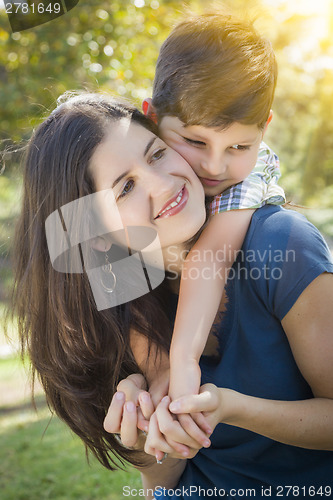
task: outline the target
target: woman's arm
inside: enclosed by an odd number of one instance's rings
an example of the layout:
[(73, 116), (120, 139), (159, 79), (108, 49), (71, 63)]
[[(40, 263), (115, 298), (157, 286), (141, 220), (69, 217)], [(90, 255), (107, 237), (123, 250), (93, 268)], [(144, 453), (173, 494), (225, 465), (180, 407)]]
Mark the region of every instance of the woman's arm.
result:
[[(145, 491), (147, 500), (153, 499), (152, 491), (160, 487), (167, 489), (172, 489), (176, 487), (183, 472), (186, 466), (186, 460), (171, 457), (173, 452), (171, 449), (167, 458), (160, 464), (155, 463), (151, 466), (140, 470), (142, 479), (143, 487)], [(158, 406), (155, 413), (151, 417), (149, 425), (149, 431), (145, 445), (145, 452), (152, 453), (156, 448), (163, 449), (167, 444), (161, 430), (161, 426), (164, 429), (165, 433), (176, 438), (177, 430), (177, 422), (172, 417), (168, 409), (170, 399), (165, 397)], [(192, 457), (196, 454), (197, 450), (192, 450), (191, 453), (187, 453), (187, 457)]]
[(184, 398), (170, 405), (170, 410), (175, 413), (206, 411), (212, 412), (216, 423), (220, 422), (244, 428), (286, 444), (310, 449), (333, 450), (333, 309), (332, 305), (333, 287), (333, 274), (324, 273), (315, 279), (303, 292), (282, 321), (282, 325), (288, 338), (296, 362), (302, 374), (310, 386), (314, 395), (313, 399), (298, 401), (275, 401), (248, 396), (228, 389), (214, 389), (205, 394), (190, 398)]
[(167, 489), (174, 489), (177, 485), (182, 474), (186, 466), (186, 460), (168, 458), (161, 464), (157, 464), (156, 462), (150, 467), (140, 470), (143, 488), (145, 492), (145, 496), (146, 500), (154, 500), (153, 492), (159, 487)]

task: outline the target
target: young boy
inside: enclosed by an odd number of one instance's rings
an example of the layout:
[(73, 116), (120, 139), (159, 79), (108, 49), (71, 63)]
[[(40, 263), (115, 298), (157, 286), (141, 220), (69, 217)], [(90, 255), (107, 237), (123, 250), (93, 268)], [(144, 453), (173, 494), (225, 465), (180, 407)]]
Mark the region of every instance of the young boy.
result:
[(161, 136), (166, 143), (181, 154), (188, 162), (201, 180), (207, 197), (213, 197), (210, 202), (208, 223), (186, 258), (183, 268), (178, 306), (170, 352), (170, 377), (169, 394), (172, 400), (187, 394), (196, 394), (199, 390), (201, 376), (199, 361), (215, 318), (220, 308), (223, 291), (229, 271), (243, 243), (254, 210), (266, 204), (283, 204), (285, 200), (283, 189), (276, 184), (280, 174), (277, 156), (261, 141), (272, 118), (271, 108), (277, 79), (277, 66), (271, 44), (260, 36), (250, 23), (239, 21), (232, 16), (206, 14), (184, 21), (175, 28), (163, 44), (158, 58), (152, 100), (147, 98), (143, 104), (143, 111), (158, 123)]

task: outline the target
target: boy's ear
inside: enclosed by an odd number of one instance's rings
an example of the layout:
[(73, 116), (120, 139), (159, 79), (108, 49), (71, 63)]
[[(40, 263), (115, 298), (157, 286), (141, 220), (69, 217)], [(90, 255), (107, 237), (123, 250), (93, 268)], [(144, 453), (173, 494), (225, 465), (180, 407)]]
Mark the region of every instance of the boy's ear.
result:
[(264, 127), (263, 131), (263, 135), (264, 135), (268, 127), (268, 126), (272, 120), (273, 118), (273, 112), (274, 111), (270, 110), (269, 116)]
[(157, 115), (156, 110), (152, 103), (152, 99), (150, 98), (145, 98), (142, 103), (142, 108), (144, 115), (151, 119), (156, 125), (158, 123), (158, 119)]
[(106, 253), (111, 247), (111, 243), (101, 237), (96, 237), (92, 239), (90, 243), (92, 248), (98, 251)]

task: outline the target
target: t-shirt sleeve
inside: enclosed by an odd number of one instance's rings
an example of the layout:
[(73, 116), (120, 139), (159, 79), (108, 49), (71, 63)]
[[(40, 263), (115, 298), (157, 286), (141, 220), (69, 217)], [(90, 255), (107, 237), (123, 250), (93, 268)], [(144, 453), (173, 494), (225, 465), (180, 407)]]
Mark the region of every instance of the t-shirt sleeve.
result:
[[(295, 303), (303, 291), (316, 277), (325, 272), (333, 273), (333, 265), (332, 256), (326, 243), (319, 231), (303, 216), (291, 210), (281, 210), (262, 220), (258, 219), (253, 235), (251, 243), (252, 254), (251, 259), (252, 283), (260, 297), (265, 303), (270, 312), (281, 321)], [(260, 280), (254, 278), (260, 274)]]

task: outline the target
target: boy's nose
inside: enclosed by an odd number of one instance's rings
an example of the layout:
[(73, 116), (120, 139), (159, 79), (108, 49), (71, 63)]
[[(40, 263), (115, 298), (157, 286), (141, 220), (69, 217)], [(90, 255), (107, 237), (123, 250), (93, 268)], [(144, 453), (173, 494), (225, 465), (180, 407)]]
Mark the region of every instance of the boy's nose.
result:
[(210, 176), (218, 177), (220, 175), (225, 173), (227, 169), (227, 165), (224, 158), (218, 157), (210, 157), (208, 158), (202, 162), (202, 169), (206, 171)]

